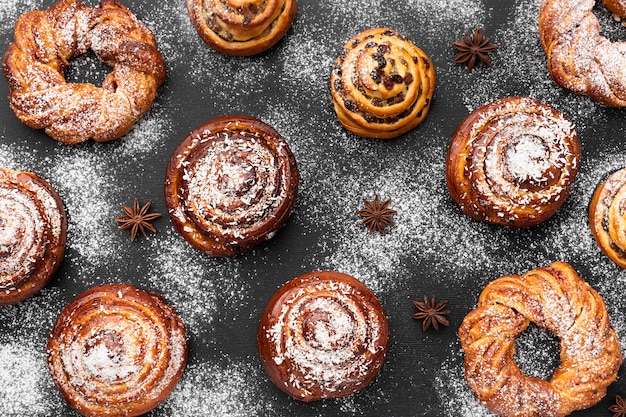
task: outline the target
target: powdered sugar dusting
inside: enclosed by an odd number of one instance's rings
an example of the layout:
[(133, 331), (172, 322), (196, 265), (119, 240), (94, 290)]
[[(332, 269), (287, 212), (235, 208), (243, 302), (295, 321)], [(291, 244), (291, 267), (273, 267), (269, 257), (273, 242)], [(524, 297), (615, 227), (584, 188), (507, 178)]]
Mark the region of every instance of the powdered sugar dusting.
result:
[[(44, 348), (47, 333), (63, 304), (84, 287), (115, 279), (140, 281), (145, 289), (161, 292), (186, 323), (193, 349), (191, 361), (174, 393), (152, 415), (221, 415), (228, 416), (371, 414), (374, 408), (388, 410), (414, 400), (404, 415), (493, 416), (475, 400), (463, 377), (463, 357), (453, 331), (484, 286), (499, 275), (524, 272), (560, 258), (570, 262), (603, 296), (622, 346), (626, 346), (626, 304), (623, 296), (626, 274), (601, 253), (589, 232), (586, 209), (599, 179), (626, 164), (618, 138), (624, 135), (620, 125), (605, 130), (605, 122), (619, 120), (619, 112), (563, 90), (550, 79), (538, 38), (537, 13), (540, 0), (516, 0), (512, 5), (493, 1), (343, 0), (300, 1), (293, 27), (273, 49), (255, 58), (227, 58), (204, 45), (189, 20), (183, 0), (136, 8), (138, 18), (154, 31), (168, 66), (168, 78), (152, 108), (125, 137), (113, 143), (68, 149), (46, 142), (49, 138), (17, 129), (26, 138), (7, 135), (7, 126), (17, 122), (0, 111), (0, 166), (35, 171), (57, 188), (66, 205), (69, 219), (68, 248), (62, 271), (47, 288), (21, 305), (0, 309), (3, 331), (0, 337), (0, 361), (11, 371), (0, 373), (0, 415), (21, 416), (73, 415), (46, 375)], [(154, 198), (153, 210), (166, 212), (160, 188), (169, 150), (202, 120), (237, 112), (251, 113), (279, 130), (295, 154), (301, 174), (300, 192), (289, 227), (296, 239), (291, 251), (276, 251), (273, 245), (234, 259), (211, 259), (196, 251), (174, 231), (165, 216), (154, 223), (159, 233), (130, 243), (126, 231), (118, 231), (114, 219), (136, 194), (142, 202)], [(265, 299), (258, 294), (299, 272), (334, 268), (359, 278), (378, 295), (390, 314), (394, 343), (378, 380), (357, 395), (306, 406), (286, 399), (268, 380), (256, 357), (254, 328)], [(528, 95), (553, 105), (573, 121), (583, 141), (584, 156), (569, 198), (554, 218), (532, 230), (511, 231), (470, 221), (450, 200), (443, 177), (447, 144), (457, 124), (470, 110), (507, 95)], [(331, 65), (347, 38), (371, 26), (388, 26), (406, 35), (432, 58), (438, 78), (433, 105), (423, 124), (402, 138), (382, 143), (354, 137), (341, 128), (331, 107), (328, 80)], [(450, 298), (451, 327), (439, 333), (421, 332), (410, 317), (412, 304), (396, 303), (399, 294), (417, 298), (424, 289), (437, 289), (437, 298)], [(456, 52), (449, 44), (479, 26), (501, 48), (490, 55), (494, 67), (477, 64), (469, 75), (464, 66), (452, 63)], [(356, 210), (376, 194), (390, 199), (396, 225), (383, 236), (360, 227)], [(518, 363), (525, 370), (539, 369), (541, 376), (550, 374), (550, 351), (536, 360), (535, 351), (543, 352), (555, 342), (539, 334), (520, 334)], [(43, 1), (0, 0), (0, 28), (7, 34), (20, 13), (43, 5)], [(248, 344), (238, 356), (222, 340), (223, 329), (237, 334), (229, 339)], [(612, 40), (623, 39), (622, 27), (608, 19), (600, 19)], [(589, 414), (605, 415), (607, 409), (600, 405)], [(413, 346), (405, 343), (410, 336), (418, 339)], [(441, 369), (432, 358), (444, 358)], [(613, 392), (623, 388), (618, 380)]]
[(63, 200), (67, 210), (68, 222), (68, 244), (69, 256), (73, 256), (73, 251), (84, 261), (97, 265), (101, 262), (114, 256), (114, 237), (110, 234), (97, 233), (98, 230), (107, 230), (107, 226), (112, 219), (111, 214), (114, 210), (114, 191), (119, 180), (112, 169), (108, 160), (99, 157), (86, 149), (82, 151), (66, 149), (51, 162), (50, 170), (45, 174), (50, 178), (54, 178), (54, 182), (59, 193), (63, 196)]
[(260, 369), (252, 366), (246, 361), (231, 360), (226, 357), (214, 363), (201, 363), (188, 366), (185, 372), (185, 376), (167, 400), (162, 404), (161, 408), (165, 415), (180, 416), (189, 416), (193, 415), (234, 417), (272, 415), (276, 413), (264, 387), (257, 382), (264, 379)]

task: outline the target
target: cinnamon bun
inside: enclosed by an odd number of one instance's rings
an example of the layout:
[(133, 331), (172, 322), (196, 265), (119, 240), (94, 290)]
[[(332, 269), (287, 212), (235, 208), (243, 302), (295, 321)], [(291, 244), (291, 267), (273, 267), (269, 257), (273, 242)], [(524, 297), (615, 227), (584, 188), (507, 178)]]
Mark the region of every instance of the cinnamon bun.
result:
[(33, 173), (0, 168), (0, 305), (12, 304), (21, 301), (37, 292), (47, 284), (62, 262), (66, 241), (66, 218), (64, 206), (57, 192), (47, 181)]
[(611, 174), (603, 183), (601, 183), (597, 188), (594, 194), (589, 207), (589, 217), (590, 227), (594, 238), (602, 251), (613, 261), (622, 268), (626, 268), (626, 218), (625, 214), (626, 202), (626, 168), (623, 168)]
[(467, 215), (476, 220), (512, 227), (530, 227), (547, 220), (563, 205), (578, 170), (580, 155), (580, 145), (576, 129), (565, 116), (552, 107), (529, 97), (508, 97), (488, 104), (471, 112), (458, 127), (449, 146), (446, 167), (446, 177), (448, 188), (453, 199)]
[[(132, 126), (151, 106), (156, 96), (157, 88), (164, 82), (166, 74), (165, 62), (157, 48), (153, 33), (140, 22), (129, 9), (116, 1), (103, 0), (98, 8), (90, 8), (77, 0), (62, 0), (45, 10), (34, 10), (21, 15), (15, 26), (15, 38), (6, 52), (2, 63), (4, 74), (8, 82), (10, 105), (16, 116), (25, 124), (36, 129), (44, 129), (48, 135), (64, 143), (73, 144), (90, 139), (103, 142), (116, 139), (128, 132)], [(85, 53), (90, 48), (102, 62), (112, 67), (112, 72), (108, 74), (100, 87), (85, 83), (67, 83), (65, 77), (65, 71), (71, 59)]]
[(362, 283), (349, 275), (330, 271), (323, 271), (304, 274), (282, 286), (270, 300), (262, 315), (258, 329), (258, 343), (261, 362), (270, 379), (280, 389), (295, 399), (306, 402), (329, 398), (339, 398), (355, 393), (368, 385), (381, 370), (388, 347), (389, 331), (386, 316), (376, 296)]
[[(618, 339), (612, 326), (602, 297), (581, 278), (571, 266), (563, 262), (555, 262), (549, 266), (532, 270), (521, 276), (511, 275), (499, 278), (488, 284), (479, 297), (478, 306), (465, 317), (458, 333), (465, 356), (465, 378), (480, 402), (493, 412), (502, 417), (537, 416), (563, 417), (577, 410), (583, 410), (596, 404), (605, 396), (607, 388), (616, 378), (622, 361), (622, 354)], [(531, 321), (557, 336), (560, 341), (560, 364), (549, 381), (524, 375), (514, 360), (516, 337), (527, 328)]]
[[(547, 58), (548, 69), (552, 78), (562, 87), (576, 93), (590, 96), (593, 100), (609, 106), (622, 107), (626, 106), (626, 42), (612, 42), (600, 34), (601, 27), (594, 13), (595, 0), (541, 0), (538, 20), (540, 41)], [(624, 0), (604, 0), (607, 7), (616, 14), (625, 16), (626, 6)]]
[(201, 38), (212, 48), (221, 53), (237, 56), (249, 56), (258, 54), (271, 48), (284, 36), (291, 26), (296, 13), (297, 4), (296, 0), (186, 0), (187, 9), (191, 20)]
[(47, 344), (48, 365), (54, 382), (70, 406), (83, 415), (89, 417), (111, 416), (116, 417), (141, 415), (153, 409), (169, 395), (181, 378), (187, 359), (187, 340), (184, 325), (173, 309), (157, 294), (144, 291), (127, 284), (106, 284), (91, 289), (78, 296), (64, 308), (54, 325)]
[(359, 136), (386, 139), (397, 137), (416, 127), (424, 120), (429, 110), (435, 87), (435, 69), (429, 57), (409, 39), (394, 30), (385, 28), (375, 28), (359, 33), (346, 42), (341, 53), (334, 63), (330, 80), (333, 106), (340, 122), (346, 129)]
[(259, 243), (271, 238), (287, 221), (293, 208), (297, 194), (299, 179), (296, 161), (287, 143), (275, 129), (259, 120), (248, 116), (225, 116), (208, 121), (190, 133), (179, 145), (174, 152), (167, 167), (165, 183), (165, 197), (170, 217), (177, 231), (197, 249), (214, 256), (231, 256), (245, 252)]

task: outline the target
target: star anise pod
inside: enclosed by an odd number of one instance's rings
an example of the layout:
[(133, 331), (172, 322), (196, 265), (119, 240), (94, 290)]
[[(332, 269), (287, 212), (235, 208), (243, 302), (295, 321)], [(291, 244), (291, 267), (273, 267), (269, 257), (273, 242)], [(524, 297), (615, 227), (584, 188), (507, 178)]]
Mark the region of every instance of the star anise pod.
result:
[(384, 235), (387, 226), (394, 226), (395, 224), (390, 218), (397, 213), (395, 210), (389, 209), (389, 206), (391, 199), (381, 202), (378, 195), (376, 195), (374, 200), (370, 202), (363, 199), (363, 201), (365, 208), (356, 211), (363, 219), (360, 224), (362, 226), (368, 226), (370, 235), (376, 230), (377, 230)]
[(489, 67), (491, 67), (491, 62), (487, 54), (494, 51), (499, 48), (499, 45), (491, 43), (489, 38), (483, 36), (482, 28), (476, 28), (472, 35), (466, 33), (464, 39), (453, 42), (452, 44), (459, 52), (454, 59), (454, 63), (466, 63), (468, 72), (471, 72), (475, 64), (477, 59)]
[(414, 305), (419, 311), (413, 315), (413, 318), (419, 320), (423, 320), (422, 324), (423, 332), (431, 326), (436, 330), (439, 330), (439, 325), (449, 326), (449, 323), (445, 316), (449, 314), (450, 310), (446, 309), (448, 302), (447, 300), (438, 302), (436, 302), (434, 296), (429, 300), (427, 296), (424, 296), (424, 302), (414, 301)]
[(617, 395), (615, 400), (616, 404), (609, 407), (609, 411), (613, 412), (614, 413), (613, 417), (626, 417), (626, 402), (621, 396)]
[(152, 202), (150, 199), (144, 206), (140, 207), (139, 203), (136, 197), (132, 208), (127, 206), (122, 206), (123, 211), (127, 214), (117, 217), (116, 221), (122, 224), (117, 228), (120, 230), (130, 229), (131, 233), (130, 238), (133, 242), (136, 237), (138, 232), (141, 232), (145, 238), (148, 230), (156, 234), (156, 230), (150, 222), (162, 215), (159, 213), (147, 213)]

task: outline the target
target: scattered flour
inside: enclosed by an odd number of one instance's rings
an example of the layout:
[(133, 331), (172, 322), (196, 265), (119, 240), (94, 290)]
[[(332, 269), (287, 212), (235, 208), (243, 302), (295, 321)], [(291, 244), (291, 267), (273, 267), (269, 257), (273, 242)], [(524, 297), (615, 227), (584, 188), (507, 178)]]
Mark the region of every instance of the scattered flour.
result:
[[(626, 346), (626, 304), (622, 295), (626, 273), (616, 267), (599, 251), (588, 229), (586, 209), (596, 184), (609, 173), (626, 165), (623, 149), (602, 144), (603, 137), (593, 138), (603, 149), (586, 151), (570, 196), (560, 213), (537, 229), (513, 231), (468, 220), (450, 200), (443, 176), (448, 140), (464, 113), (509, 94), (530, 95), (559, 109), (574, 122), (585, 145), (611, 112), (583, 97), (565, 92), (550, 79), (538, 38), (536, 18), (539, 0), (516, 0), (505, 24), (490, 26), (494, 12), (478, 0), (388, 0), (321, 0), (314, 5), (326, 16), (310, 16), (311, 3), (301, 0), (291, 32), (274, 49), (257, 57), (234, 59), (218, 54), (201, 41), (187, 15), (184, 0), (175, 0), (138, 10), (139, 18), (154, 31), (168, 66), (168, 78), (152, 108), (125, 137), (111, 144), (70, 147), (47, 143), (34, 153), (29, 143), (13, 145), (18, 139), (6, 137), (2, 125), (7, 116), (0, 114), (0, 165), (29, 171), (33, 166), (57, 188), (66, 206), (69, 224), (66, 263), (74, 275), (55, 278), (75, 281), (78, 289), (111, 280), (143, 279), (145, 289), (161, 292), (184, 320), (193, 344), (217, 338), (216, 329), (256, 321), (259, 313), (255, 263), (269, 262), (279, 270), (299, 261), (299, 269), (335, 269), (358, 277), (385, 302), (401, 291), (415, 297), (429, 279), (443, 282), (436, 298), (450, 298), (451, 306), (473, 304), (486, 283), (501, 275), (523, 272), (558, 259), (570, 262), (604, 297), (622, 346)], [(249, 109), (284, 135), (296, 157), (301, 175), (300, 195), (291, 221), (314, 242), (299, 257), (271, 256), (265, 248), (232, 260), (211, 259), (197, 252), (172, 230), (165, 215), (155, 223), (159, 232), (129, 245), (127, 232), (118, 231), (114, 219), (135, 195), (154, 200), (153, 208), (165, 214), (162, 195), (145, 195), (144, 181), (162, 182), (164, 167), (153, 167), (155, 155), (166, 154), (183, 138), (189, 118), (201, 119)], [(401, 139), (383, 142), (358, 138), (345, 132), (335, 118), (328, 91), (329, 69), (347, 38), (370, 26), (389, 26), (408, 36), (434, 60), (438, 81), (433, 109), (422, 125)], [(177, 389), (153, 415), (213, 415), (232, 416), (295, 415), (306, 409), (308, 415), (325, 415), (336, 411), (351, 415), (368, 415), (372, 404), (384, 406), (413, 388), (407, 381), (393, 381), (393, 368), (385, 364), (379, 379), (400, 385), (398, 391), (375, 383), (358, 395), (308, 408), (286, 401), (266, 378), (255, 356), (236, 358), (225, 353), (217, 360), (193, 357)], [(60, 300), (72, 298), (51, 286), (21, 305), (0, 309), (0, 359), (0, 415), (12, 416), (72, 415), (47, 376), (44, 351), (46, 335), (62, 306)], [(423, 415), (492, 416), (475, 400), (463, 378), (463, 356), (457, 341), (441, 345), (448, 353), (440, 370), (423, 357), (410, 358), (418, 379), (434, 378), (433, 389), (442, 412)], [(456, 50), (443, 47), (479, 26), (501, 48), (491, 55), (493, 68), (478, 64), (472, 73), (452, 62)], [(551, 371), (555, 342), (537, 329), (520, 335), (518, 360), (522, 368), (545, 378)], [(358, 208), (375, 195), (392, 200), (395, 224), (384, 237), (359, 226)], [(0, 0), (0, 33), (12, 32), (13, 23), (22, 12), (43, 6), (44, 1)], [(176, 115), (184, 102), (174, 94), (182, 83), (197, 88), (196, 115)], [(625, 38), (603, 13), (600, 20), (611, 39)], [(461, 114), (443, 114), (437, 108), (454, 100)], [(100, 77), (103, 70), (86, 65), (77, 76)], [(146, 271), (125, 263), (136, 255), (145, 258)], [(408, 305), (406, 317), (391, 317), (392, 327), (411, 319)], [(530, 352), (546, 351), (539, 359)], [(390, 359), (399, 357), (392, 349)]]
[(210, 416), (233, 417), (271, 415), (276, 415), (266, 389), (262, 389), (262, 385), (256, 382), (263, 380), (264, 376), (259, 368), (251, 366), (245, 361), (231, 360), (226, 358), (215, 363), (201, 363), (188, 366), (183, 379), (170, 396), (160, 407), (160, 415), (177, 416)]

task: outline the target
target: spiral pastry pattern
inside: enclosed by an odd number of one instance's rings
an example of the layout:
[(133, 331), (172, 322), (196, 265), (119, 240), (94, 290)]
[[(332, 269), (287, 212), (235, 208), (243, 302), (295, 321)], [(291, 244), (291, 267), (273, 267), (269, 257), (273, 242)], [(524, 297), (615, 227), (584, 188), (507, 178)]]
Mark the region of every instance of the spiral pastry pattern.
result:
[[(542, 0), (538, 17), (540, 41), (547, 57), (548, 69), (553, 79), (564, 88), (576, 93), (590, 96), (593, 100), (609, 106), (626, 107), (626, 42), (612, 42), (600, 34), (600, 23), (594, 13), (595, 0)], [(623, 0), (605, 0), (606, 6), (614, 12), (623, 16), (626, 8)]]
[(48, 340), (47, 350), (49, 367), (53, 380), (70, 406), (85, 416), (138, 416), (154, 408), (168, 396), (181, 378), (187, 359), (187, 340), (184, 325), (171, 307), (157, 294), (147, 292), (127, 284), (107, 284), (90, 289), (77, 297), (65, 307), (56, 321)]
[[(622, 361), (621, 347), (612, 326), (602, 297), (581, 278), (571, 266), (564, 262), (556, 262), (546, 267), (534, 269), (521, 276), (513, 275), (501, 277), (489, 283), (481, 293), (477, 307), (466, 316), (459, 329), (460, 342), (465, 354), (465, 378), (478, 399), (493, 412), (502, 417), (525, 416), (560, 417), (592, 406), (603, 398), (609, 385), (615, 380)], [(551, 332), (560, 339), (560, 364), (549, 381), (524, 375), (514, 360), (516, 338), (531, 322)]]
[(213, 256), (231, 256), (245, 252), (257, 244), (273, 237), (278, 229), (285, 224), (291, 213), (297, 195), (299, 179), (296, 161), (287, 143), (275, 129), (255, 118), (244, 116), (224, 116), (207, 122), (190, 133), (175, 150), (168, 165), (165, 183), (165, 195), (170, 217), (178, 232), (196, 248)]
[(592, 198), (589, 208), (589, 220), (592, 233), (597, 243), (603, 252), (613, 261), (622, 268), (626, 268), (626, 168), (622, 168), (612, 174), (602, 183), (597, 188)]
[(383, 28), (376, 28), (364, 31), (354, 36), (344, 45), (342, 53), (337, 57), (331, 73), (330, 86), (334, 108), (340, 122), (346, 129), (360, 136), (384, 139), (394, 138), (405, 133), (419, 125), (426, 118), (433, 95), (435, 86), (435, 69), (429, 57), (406, 37), (391, 29)]
[(270, 379), (282, 390), (295, 399), (307, 402), (327, 398), (337, 398), (349, 395), (362, 389), (370, 383), (378, 373), (384, 361), (388, 346), (389, 332), (385, 314), (375, 295), (359, 281), (352, 277), (338, 272), (323, 271), (305, 274), (287, 283), (272, 297), (264, 311), (258, 328), (258, 342), (261, 361)]
[(574, 126), (556, 109), (529, 97), (508, 97), (491, 103), (475, 110), (466, 117), (456, 130), (449, 146), (446, 167), (446, 177), (448, 188), (453, 199), (467, 215), (476, 220), (513, 227), (529, 227), (547, 220), (563, 205), (578, 170), (580, 155), (580, 143)]
[(32, 173), (0, 168), (0, 305), (12, 304), (21, 301), (37, 292), (47, 284), (62, 262), (66, 240), (66, 222), (65, 209), (59, 196), (52, 186), (45, 180)]
[(296, 14), (297, 4), (296, 0), (186, 0), (187, 9), (191, 20), (201, 38), (212, 48), (221, 53), (238, 56), (249, 56), (258, 54), (269, 49), (277, 43), (288, 31)]
[[(130, 130), (132, 126), (150, 107), (156, 96), (156, 90), (164, 82), (166, 74), (165, 62), (157, 48), (153, 33), (137, 20), (129, 9), (117, 2), (110, 0), (102, 0), (100, 7), (90, 8), (77, 0), (62, 0), (45, 10), (34, 10), (26, 13), (19, 18), (15, 26), (15, 38), (4, 55), (2, 66), (8, 82), (10, 106), (20, 120), (32, 128), (44, 129), (48, 135), (64, 143), (72, 144), (81, 142), (91, 138), (97, 141), (109, 141), (120, 137)], [(112, 67), (112, 72), (108, 74), (100, 87), (85, 83), (66, 83), (65, 71), (71, 59), (85, 53), (90, 48), (102, 62)]]

